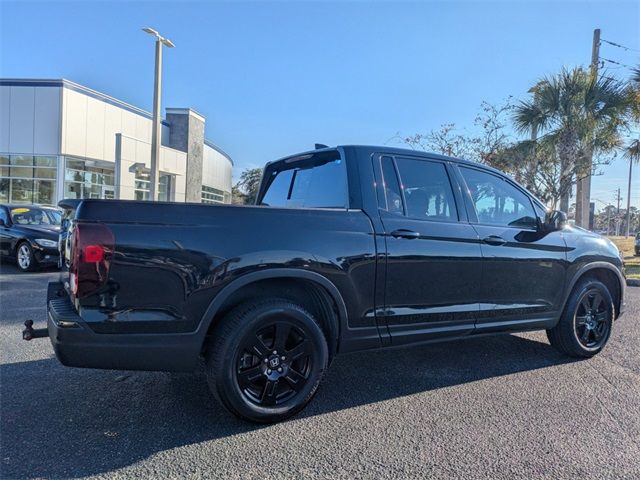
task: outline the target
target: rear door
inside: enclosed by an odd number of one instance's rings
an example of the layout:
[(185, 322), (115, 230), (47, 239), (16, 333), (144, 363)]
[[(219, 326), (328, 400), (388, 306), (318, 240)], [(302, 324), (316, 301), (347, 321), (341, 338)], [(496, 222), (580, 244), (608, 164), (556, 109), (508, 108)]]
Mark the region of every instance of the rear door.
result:
[(453, 179), (448, 162), (420, 157), (382, 155), (374, 159), (380, 216), (384, 229), (383, 235), (386, 242), (386, 270), (384, 308), (378, 313), (384, 318), (394, 345), (424, 341), (440, 337), (465, 335), (473, 331), (479, 308), (480, 288), (481, 253), (476, 232), (467, 221), (458, 184)]
[(543, 328), (551, 324), (561, 312), (567, 264), (566, 257), (567, 248), (562, 232), (539, 233), (544, 210), (522, 189), (506, 177), (484, 169), (460, 164), (458, 170), (462, 179), (469, 217), (480, 239), (483, 257), (482, 280), (482, 299), (477, 327), (478, 331), (531, 328)]

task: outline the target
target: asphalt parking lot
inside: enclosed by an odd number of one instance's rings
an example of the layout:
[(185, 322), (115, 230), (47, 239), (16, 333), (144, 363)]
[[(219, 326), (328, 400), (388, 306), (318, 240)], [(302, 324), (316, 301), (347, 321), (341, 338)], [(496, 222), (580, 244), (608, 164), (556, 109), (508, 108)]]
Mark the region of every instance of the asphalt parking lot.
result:
[(640, 288), (628, 288), (627, 313), (615, 324), (613, 336), (604, 353), (589, 361), (574, 361), (558, 354), (549, 346), (543, 333), (489, 337), (407, 349), (354, 354), (337, 358), (316, 398), (302, 414), (280, 425), (258, 426), (240, 421), (226, 413), (209, 394), (203, 375), (66, 369), (57, 362), (47, 339), (24, 342), (20, 336), (23, 321), (29, 317), (42, 327), (45, 319), (46, 283), (57, 271), (21, 274), (11, 265), (0, 266), (1, 478), (134, 477), (179, 478), (187, 477), (248, 478), (398, 478), (430, 476), (476, 478), (640, 478)]

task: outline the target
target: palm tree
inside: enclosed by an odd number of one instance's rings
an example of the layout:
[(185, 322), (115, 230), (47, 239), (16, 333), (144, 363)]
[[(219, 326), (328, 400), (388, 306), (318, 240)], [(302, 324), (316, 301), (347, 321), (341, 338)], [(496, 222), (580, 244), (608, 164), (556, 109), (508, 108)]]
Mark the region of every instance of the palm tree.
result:
[(522, 102), (515, 108), (514, 117), (516, 128), (522, 132), (529, 132), (537, 138), (539, 134), (554, 145), (556, 154), (560, 164), (559, 185), (560, 199), (560, 209), (567, 212), (569, 208), (569, 199), (574, 177), (585, 177), (591, 175), (592, 166), (591, 159), (593, 154), (612, 151), (620, 146), (621, 138), (620, 134), (626, 120), (630, 105), (629, 96), (623, 83), (609, 77), (596, 77), (581, 68), (570, 70), (563, 69), (558, 75), (543, 78), (530, 90), (533, 98)]
[[(627, 226), (626, 231), (626, 237), (630, 235), (631, 205), (630, 207), (631, 193), (632, 169), (634, 163), (640, 163), (640, 140), (636, 139), (629, 144), (625, 150), (624, 156), (629, 160), (629, 169), (626, 222)], [(640, 123), (640, 66), (633, 69), (630, 81), (629, 96), (631, 100), (631, 114), (636, 123)]]
[(636, 139), (629, 144), (625, 150), (624, 155), (629, 161), (629, 167), (628, 190), (627, 196), (626, 227), (626, 237), (628, 237), (630, 233), (630, 224), (631, 216), (630, 218), (631, 207), (630, 203), (631, 195), (632, 167), (634, 163), (640, 163), (640, 140)]

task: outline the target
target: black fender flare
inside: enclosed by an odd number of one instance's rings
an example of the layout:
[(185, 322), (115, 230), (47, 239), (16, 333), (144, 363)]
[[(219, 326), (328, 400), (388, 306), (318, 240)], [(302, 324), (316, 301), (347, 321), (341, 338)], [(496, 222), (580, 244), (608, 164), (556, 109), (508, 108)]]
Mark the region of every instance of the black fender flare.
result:
[(242, 287), (258, 281), (270, 279), (280, 279), (284, 278), (305, 280), (310, 281), (325, 289), (336, 305), (338, 310), (338, 331), (336, 332), (339, 336), (341, 331), (346, 328), (348, 315), (345, 302), (341, 294), (338, 289), (332, 282), (322, 275), (315, 272), (305, 270), (289, 268), (274, 268), (265, 270), (248, 273), (237, 278), (227, 285), (216, 295), (207, 308), (201, 319), (197, 332), (197, 334), (203, 342), (208, 331), (216, 315), (227, 299)]
[(620, 294), (620, 305), (616, 314), (616, 318), (619, 316), (623, 308), (626, 284), (626, 281), (623, 276), (621, 271), (613, 264), (605, 261), (598, 261), (589, 263), (580, 268), (573, 276), (569, 284), (564, 297), (563, 307), (563, 311), (571, 293), (579, 280), (581, 278), (590, 271), (596, 269), (606, 269), (614, 273), (619, 282)]

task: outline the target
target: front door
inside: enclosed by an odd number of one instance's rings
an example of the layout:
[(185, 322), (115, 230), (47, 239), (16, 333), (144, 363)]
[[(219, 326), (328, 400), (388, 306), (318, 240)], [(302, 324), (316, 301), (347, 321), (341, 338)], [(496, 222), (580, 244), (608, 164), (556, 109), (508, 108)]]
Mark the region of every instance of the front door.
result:
[(503, 176), (481, 169), (468, 166), (459, 166), (459, 171), (466, 186), (463, 190), (466, 196), (468, 215), (479, 237), (483, 256), (482, 281), (482, 299), (477, 327), (478, 332), (504, 329), (545, 328), (552, 324), (561, 312), (567, 266), (566, 255), (567, 249), (562, 232), (540, 233), (541, 216), (545, 213), (525, 192)]
[(462, 205), (462, 196), (457, 183), (451, 181), (450, 166), (445, 162), (418, 157), (385, 156), (374, 160), (378, 187), (378, 199), (387, 251), (384, 308), (378, 311), (389, 331), (392, 345), (397, 345), (425, 341), (441, 337), (465, 335), (473, 331), (479, 308), (481, 264), (481, 253), (476, 232), (466, 221), (466, 214)]

